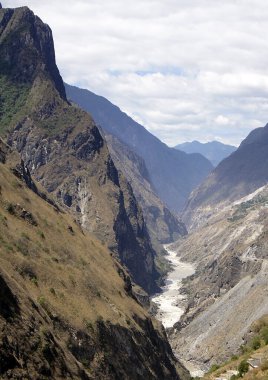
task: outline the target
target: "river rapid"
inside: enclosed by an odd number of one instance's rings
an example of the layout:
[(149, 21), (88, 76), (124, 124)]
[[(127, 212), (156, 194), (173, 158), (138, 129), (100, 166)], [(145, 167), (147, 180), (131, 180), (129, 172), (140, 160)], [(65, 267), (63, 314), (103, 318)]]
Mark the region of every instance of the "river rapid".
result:
[[(167, 247), (169, 246), (163, 246), (167, 252), (166, 258), (172, 263), (172, 268), (165, 281), (165, 284), (162, 288), (162, 292), (152, 297), (152, 301), (158, 305), (158, 311), (155, 317), (161, 321), (165, 328), (170, 328), (177, 322), (178, 322), (185, 309), (185, 297), (180, 292), (182, 285), (182, 279), (194, 274), (195, 270), (194, 266), (189, 263), (182, 262), (175, 252)], [(193, 377), (198, 376), (203, 376), (204, 372), (197, 366), (193, 363), (185, 362), (181, 361), (189, 371)]]
[(151, 300), (158, 305), (158, 311), (156, 315), (156, 318), (161, 321), (165, 328), (169, 328), (173, 326), (180, 318), (184, 311), (184, 303), (185, 297), (179, 293), (182, 286), (182, 279), (183, 279), (191, 275), (195, 272), (195, 268), (192, 264), (183, 262), (177, 256), (176, 252), (168, 248), (168, 246), (164, 246), (165, 250), (168, 252), (166, 257), (170, 262), (172, 264), (172, 268), (167, 277), (161, 293), (156, 295)]

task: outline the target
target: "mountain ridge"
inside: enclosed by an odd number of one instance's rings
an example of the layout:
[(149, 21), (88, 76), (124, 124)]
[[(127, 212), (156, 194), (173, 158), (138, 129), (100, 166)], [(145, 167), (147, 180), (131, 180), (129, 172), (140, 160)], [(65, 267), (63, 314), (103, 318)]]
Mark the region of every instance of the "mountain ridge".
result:
[[(17, 150), (35, 178), (57, 199), (61, 206), (73, 214), (87, 230), (96, 233), (101, 240), (106, 241), (110, 248), (128, 268), (136, 282), (150, 292), (158, 289), (156, 282), (159, 276), (154, 263), (155, 252), (152, 248), (142, 213), (137, 203), (132, 190), (123, 175), (119, 174), (109, 154), (106, 144), (91, 117), (83, 111), (67, 103), (62, 79), (56, 65), (51, 29), (26, 7), (13, 10), (1, 9), (0, 14), (0, 67), (4, 66), (5, 70), (0, 79), (4, 84), (1, 95), (1, 135), (8, 135), (7, 140), (10, 146)], [(14, 54), (12, 42), (16, 38), (16, 50)], [(19, 99), (23, 88), (23, 99)], [(23, 70), (23, 76), (17, 75)], [(49, 59), (49, 65), (45, 64)], [(19, 68), (15, 72), (14, 67)]]
[(103, 97), (96, 95), (88, 90), (79, 89), (79, 88), (65, 84), (68, 97), (87, 111), (91, 113), (96, 122), (107, 132), (118, 138), (126, 144), (145, 161), (146, 166), (149, 172), (152, 185), (160, 199), (164, 202), (171, 211), (177, 212), (181, 210), (191, 190), (200, 183), (212, 168), (211, 163), (205, 158), (198, 154), (187, 155), (186, 153), (168, 147), (139, 124), (133, 120), (116, 106)]
[(225, 158), (235, 151), (237, 147), (230, 145), (224, 144), (216, 140), (204, 143), (195, 140), (191, 142), (187, 142), (177, 145), (173, 148), (183, 151), (187, 153), (199, 153), (206, 157), (213, 165), (215, 167)]
[(206, 208), (209, 212), (217, 203), (217, 207), (221, 207), (220, 204), (227, 204), (251, 193), (263, 186), (268, 182), (267, 168), (268, 160), (267, 148), (268, 142), (268, 124), (265, 127), (254, 130), (244, 139), (237, 150), (233, 154), (222, 161), (210, 174), (199, 187), (194, 190), (189, 198), (188, 203), (183, 213), (183, 217), (188, 225), (193, 222), (198, 213), (206, 215)]

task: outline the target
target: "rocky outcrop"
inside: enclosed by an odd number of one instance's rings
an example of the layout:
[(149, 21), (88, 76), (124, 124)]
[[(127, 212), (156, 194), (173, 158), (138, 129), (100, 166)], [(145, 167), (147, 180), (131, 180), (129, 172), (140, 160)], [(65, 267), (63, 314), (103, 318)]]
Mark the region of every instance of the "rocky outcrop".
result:
[(49, 79), (53, 84), (62, 98), (66, 100), (64, 85), (55, 62), (55, 57), (54, 46), (51, 29), (45, 24), (26, 7), (12, 9), (2, 9), (0, 17), (0, 69), (1, 75), (6, 75), (17, 83), (33, 83), (40, 75), (43, 80)]
[[(157, 290), (156, 280), (159, 277), (154, 264), (154, 251), (151, 246), (143, 216), (130, 187), (118, 172), (108, 151), (106, 144), (91, 117), (79, 109), (70, 105), (66, 100), (64, 86), (56, 65), (51, 30), (45, 25), (28, 8), (24, 7), (13, 10), (4, 8), (0, 12), (1, 64), (4, 68), (2, 80), (4, 84), (3, 99), (6, 113), (2, 114), (2, 119), (9, 122), (8, 144), (20, 153), (25, 166), (21, 174), (25, 177), (25, 167), (29, 169), (33, 175), (58, 202), (76, 218), (84, 229), (93, 233), (116, 254), (127, 267), (133, 279), (149, 293)], [(9, 112), (10, 94), (17, 91), (11, 114)], [(23, 91), (24, 97), (19, 97)]]

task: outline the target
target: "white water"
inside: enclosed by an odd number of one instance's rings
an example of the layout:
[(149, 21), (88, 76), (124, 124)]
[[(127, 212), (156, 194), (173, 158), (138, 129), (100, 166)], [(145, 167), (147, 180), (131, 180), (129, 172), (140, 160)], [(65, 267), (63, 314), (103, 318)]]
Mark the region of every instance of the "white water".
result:
[[(174, 268), (169, 273), (167, 277), (161, 293), (153, 297), (152, 301), (158, 305), (158, 313), (156, 314), (156, 318), (161, 321), (165, 328), (170, 328), (179, 320), (184, 311), (185, 297), (180, 292), (182, 285), (182, 279), (183, 279), (191, 275), (196, 271), (192, 264), (182, 262), (178, 256), (177, 258), (176, 252), (169, 249), (168, 246), (163, 246), (168, 253), (167, 258)], [(205, 374), (195, 363), (183, 362), (184, 366), (190, 371), (192, 377), (198, 376), (201, 377)]]
[(181, 280), (191, 275), (196, 271), (193, 265), (189, 263), (185, 263), (181, 262), (180, 258), (176, 256), (176, 252), (169, 249), (166, 245), (165, 248), (168, 254), (167, 259), (172, 263), (173, 269), (169, 273), (166, 279), (165, 284), (162, 288), (162, 293), (158, 294), (151, 299), (158, 305), (158, 313), (156, 314), (156, 318), (161, 321), (165, 328), (172, 327), (180, 318), (184, 311), (183, 300), (185, 299), (183, 295), (180, 294), (180, 289), (182, 286)]

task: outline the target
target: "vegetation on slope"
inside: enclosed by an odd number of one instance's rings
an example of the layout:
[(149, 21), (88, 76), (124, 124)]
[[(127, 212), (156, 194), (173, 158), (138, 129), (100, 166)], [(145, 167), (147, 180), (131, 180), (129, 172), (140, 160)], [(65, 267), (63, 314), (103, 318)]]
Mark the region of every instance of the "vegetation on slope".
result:
[(29, 379), (110, 379), (125, 378), (138, 379), (142, 377), (150, 379), (164, 378), (171, 379), (178, 379), (180, 373), (187, 378), (187, 372), (180, 366), (176, 372), (177, 363), (166, 340), (165, 334), (157, 329), (158, 323), (151, 320), (132, 294), (129, 278), (119, 263), (113, 258), (108, 249), (90, 234), (85, 234), (69, 215), (49, 204), (28, 188), (22, 180), (11, 172), (19, 166), (16, 155), (12, 152), (6, 164), (0, 163), (1, 186), (0, 191), (0, 324), (1, 328), (0, 345), (0, 375), (2, 379), (12, 379), (25, 377)]
[[(250, 334), (246, 338), (246, 343), (240, 347), (240, 355), (233, 355), (231, 359), (224, 363), (219, 365), (216, 364), (212, 365), (208, 373), (202, 378), (206, 380), (212, 380), (218, 377), (222, 377), (223, 378), (229, 375), (230, 380), (236, 380), (242, 378), (246, 380), (266, 380), (268, 377), (268, 316), (264, 315), (262, 318), (253, 323)], [(253, 368), (250, 365), (251, 360), (257, 368)], [(232, 375), (231, 371), (238, 372)]]

